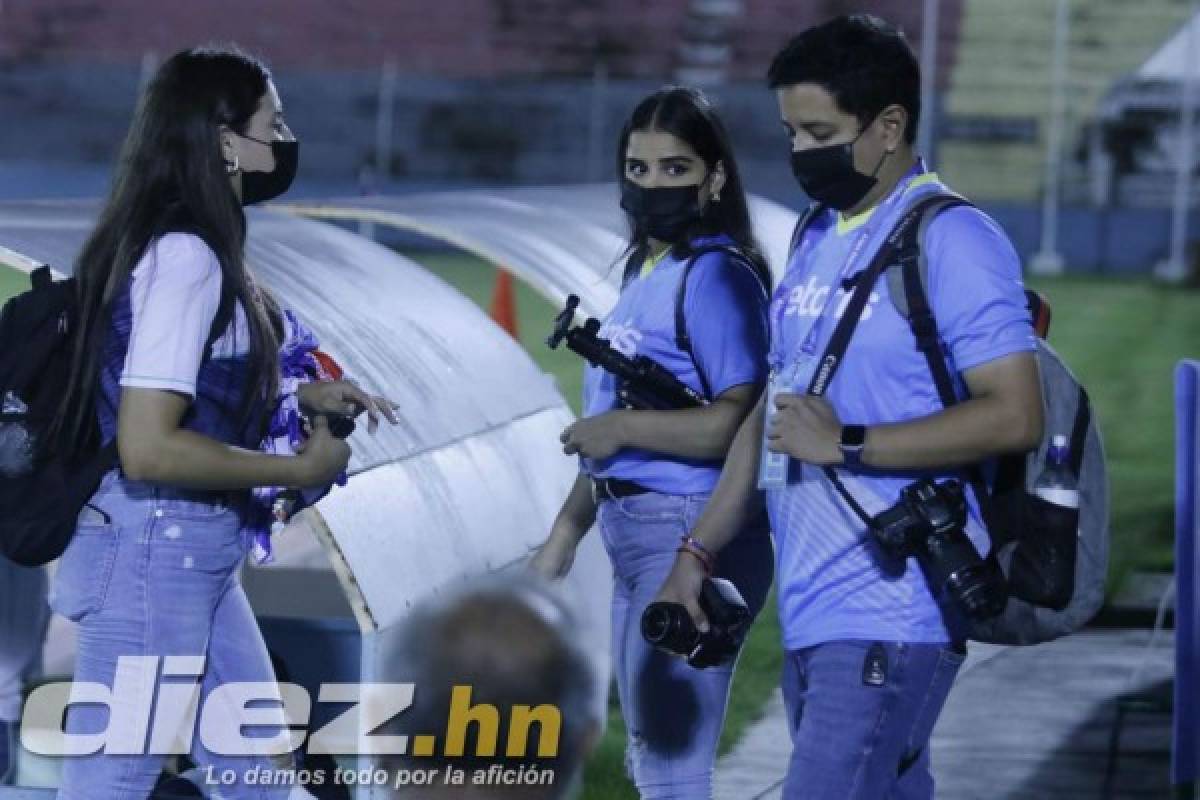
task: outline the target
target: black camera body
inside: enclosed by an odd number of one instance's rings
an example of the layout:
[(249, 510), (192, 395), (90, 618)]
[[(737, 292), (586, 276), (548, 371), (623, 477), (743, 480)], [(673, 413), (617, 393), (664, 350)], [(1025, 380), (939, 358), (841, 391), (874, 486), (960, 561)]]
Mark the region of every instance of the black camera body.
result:
[(646, 641), (658, 648), (686, 657), (691, 666), (698, 669), (726, 664), (736, 656), (749, 630), (753, 617), (746, 603), (732, 582), (719, 578), (707, 578), (703, 583), (699, 600), (700, 606), (709, 621), (709, 631), (703, 634), (696, 628), (685, 606), (677, 603), (660, 602), (650, 604), (643, 613), (641, 623), (642, 634)]
[[(301, 489), (284, 489), (277, 495), (272, 505), (271, 513), (275, 521), (272, 527), (274, 531), (278, 525), (280, 529), (291, 518), (304, 495)], [(354, 418), (348, 415), (332, 413), (317, 413), (304, 417), (310, 428), (317, 417), (324, 417), (328, 424), (331, 435), (338, 439), (344, 439), (350, 436), (356, 429)]]
[(324, 417), (328, 423), (331, 435), (335, 438), (340, 439), (346, 439), (355, 431), (356, 425), (354, 418), (348, 415), (328, 413), (315, 414), (310, 418), (310, 422), (318, 416)]
[(995, 560), (981, 558), (965, 532), (968, 505), (962, 484), (954, 479), (938, 483), (924, 479), (903, 488), (899, 502), (871, 519), (870, 534), (886, 556), (899, 561), (915, 556), (937, 596), (950, 598), (972, 620), (990, 619), (1004, 612), (1008, 598), (1007, 584)]
[(584, 358), (591, 364), (607, 371), (617, 379), (617, 396), (623, 407), (638, 410), (673, 410), (705, 406), (706, 402), (702, 396), (657, 362), (644, 355), (627, 356), (614, 348), (609, 340), (598, 335), (602, 324), (596, 318), (587, 318), (582, 326), (571, 327), (579, 302), (578, 296), (569, 294), (565, 309), (556, 318), (553, 333), (547, 338), (547, 345), (554, 350), (564, 339), (568, 348)]

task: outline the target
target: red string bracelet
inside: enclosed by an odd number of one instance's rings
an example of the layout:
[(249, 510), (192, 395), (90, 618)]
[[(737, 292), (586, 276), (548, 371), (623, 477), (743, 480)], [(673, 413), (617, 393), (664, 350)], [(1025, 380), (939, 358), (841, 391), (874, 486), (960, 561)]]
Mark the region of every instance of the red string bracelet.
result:
[(713, 572), (714, 562), (712, 554), (705, 548), (703, 544), (696, 539), (685, 534), (681, 539), (682, 543), (677, 552), (688, 553), (699, 560), (703, 566), (707, 575), (711, 576)]

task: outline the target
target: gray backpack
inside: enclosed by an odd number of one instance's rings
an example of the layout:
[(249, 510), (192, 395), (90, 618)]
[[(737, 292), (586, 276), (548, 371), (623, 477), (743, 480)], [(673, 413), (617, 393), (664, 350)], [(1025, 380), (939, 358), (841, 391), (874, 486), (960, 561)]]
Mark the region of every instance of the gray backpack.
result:
[[(985, 622), (970, 622), (968, 638), (987, 643), (1025, 645), (1049, 641), (1080, 629), (1098, 612), (1104, 600), (1109, 550), (1108, 477), (1102, 442), (1087, 394), (1060, 356), (1042, 339), (1049, 326), (1049, 305), (1035, 292), (1025, 292), (1038, 337), (1036, 354), (1041, 378), (1045, 416), (1044, 440), (1031, 452), (997, 458), (990, 490), (979, 467), (967, 470), (968, 483), (972, 484), (992, 542), (992, 552), (1007, 580), (1011, 595), (1004, 613)], [(910, 325), (917, 348), (925, 357), (943, 405), (948, 407), (962, 401), (948, 363), (926, 291), (928, 264), (920, 244), (932, 219), (948, 208), (971, 204), (960, 196), (947, 193), (932, 201), (926, 196), (915, 236), (904, 238), (894, 260), (884, 273), (894, 306)], [(1078, 480), (1079, 506), (1078, 515), (1047, 503), (1032, 493), (1034, 483), (1044, 470), (1050, 443), (1055, 435), (1068, 436), (1072, 469)], [(801, 216), (792, 240), (792, 251), (819, 209), (811, 209)]]

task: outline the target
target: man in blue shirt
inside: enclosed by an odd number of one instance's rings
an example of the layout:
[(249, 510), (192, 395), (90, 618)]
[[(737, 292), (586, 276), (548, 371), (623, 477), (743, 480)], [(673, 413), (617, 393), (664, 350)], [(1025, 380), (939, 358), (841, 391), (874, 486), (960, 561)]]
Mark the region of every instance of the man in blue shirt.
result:
[[(900, 491), (919, 477), (953, 478), (956, 468), (1036, 446), (1042, 433), (1042, 406), (1033, 332), (1024, 301), (1019, 260), (1001, 229), (983, 213), (966, 205), (944, 211), (930, 224), (920, 245), (928, 261), (928, 292), (944, 353), (971, 398), (947, 410), (941, 404), (928, 366), (881, 279), (873, 289), (842, 363), (823, 397), (805, 395), (816, 363), (803, 352), (823, 353), (850, 296), (853, 277), (866, 268), (905, 210), (924, 195), (949, 191), (923, 164), (913, 146), (919, 111), (919, 67), (901, 32), (874, 17), (842, 17), (802, 32), (777, 55), (768, 73), (792, 146), (792, 169), (807, 194), (825, 207), (798, 244), (771, 305), (771, 364), (779, 389), (772, 410), (761, 400), (738, 434), (711, 502), (691, 535), (710, 551), (720, 550), (755, 497), (761, 449), (790, 456), (785, 484), (766, 493), (776, 539), (779, 611), (786, 653), (783, 686), (794, 749), (785, 786), (786, 798), (932, 798), (927, 742), (965, 652), (954, 616), (937, 601), (914, 557), (897, 566), (872, 546), (864, 524), (824, 475), (830, 465), (866, 512), (874, 514), (897, 503)], [(703, 628), (705, 622), (696, 602), (703, 573), (698, 559), (682, 552), (658, 599), (684, 603)], [(990, 547), (976, 504), (971, 500), (966, 533), (982, 555)]]

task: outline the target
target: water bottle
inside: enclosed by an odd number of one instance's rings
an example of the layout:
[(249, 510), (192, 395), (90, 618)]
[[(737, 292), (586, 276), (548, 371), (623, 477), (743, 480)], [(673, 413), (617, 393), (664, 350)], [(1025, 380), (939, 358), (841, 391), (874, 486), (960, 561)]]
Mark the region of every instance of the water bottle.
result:
[(1033, 493), (1044, 501), (1063, 508), (1079, 509), (1079, 497), (1077, 477), (1073, 474), (1070, 464), (1070, 450), (1068, 444), (1068, 438), (1064, 435), (1054, 435), (1047, 456), (1045, 468), (1034, 484)]
[(1067, 435), (1055, 435), (1048, 450), (1045, 467), (1033, 486), (1033, 493), (1038, 499), (1030, 508), (1026, 519), (1027, 539), (1020, 547), (1026, 551), (1022, 569), (1012, 568), (1007, 576), (1011, 595), (1038, 606), (1060, 611), (1068, 607), (1074, 595), (1080, 518), (1078, 482), (1070, 464), (1070, 452)]

